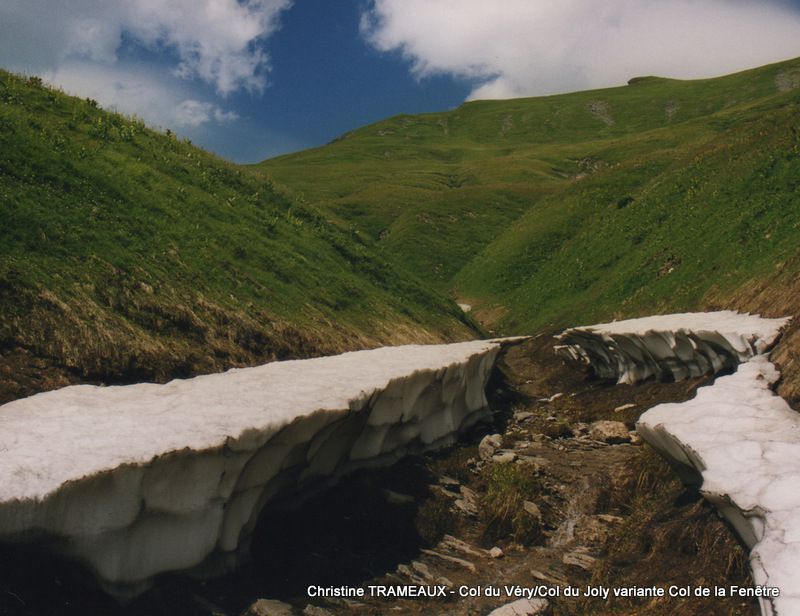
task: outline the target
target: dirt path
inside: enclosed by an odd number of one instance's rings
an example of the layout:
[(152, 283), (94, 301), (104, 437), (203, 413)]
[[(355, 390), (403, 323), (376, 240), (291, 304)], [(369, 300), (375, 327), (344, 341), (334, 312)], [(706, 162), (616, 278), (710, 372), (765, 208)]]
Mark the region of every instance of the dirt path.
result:
[[(506, 596), (504, 586), (546, 586), (561, 595), (550, 599), (549, 614), (760, 614), (756, 601), (726, 598), (600, 599), (564, 597), (566, 588), (613, 587), (707, 587), (750, 584), (745, 553), (722, 521), (697, 493), (684, 489), (666, 464), (618, 424), (605, 424), (605, 437), (592, 423), (602, 420), (623, 423), (628, 430), (643, 411), (659, 402), (686, 400), (706, 379), (671, 384), (649, 383), (636, 386), (614, 386), (593, 381), (552, 354), (550, 338), (541, 337), (508, 352), (503, 366), (508, 388), (497, 392), (494, 404), (507, 410), (497, 421), (502, 444), (487, 456), (487, 442), (483, 446), (485, 461), (475, 443), (454, 449), (446, 456), (430, 459), (424, 464), (432, 479), (433, 502), (446, 503), (429, 509), (416, 526), (448, 533), (435, 547), (399, 564), (391, 575), (378, 576), (366, 584), (445, 584), (456, 593), (444, 599), (400, 599), (373, 597), (352, 602), (320, 601), (316, 604), (335, 614), (484, 614), (514, 599)], [(480, 597), (459, 597), (460, 586), (482, 588)], [(500, 589), (502, 597), (485, 596), (486, 586)], [(501, 549), (503, 556), (494, 559), (488, 550)]]
[[(566, 588), (617, 587), (749, 585), (745, 553), (712, 509), (697, 493), (685, 490), (665, 463), (629, 433), (638, 415), (656, 403), (689, 399), (703, 380), (670, 384), (648, 383), (636, 386), (614, 386), (590, 380), (553, 354), (551, 337), (539, 337), (510, 350), (501, 365), (502, 376), (491, 383), (492, 407), (499, 410), (489, 439), (485, 428), (468, 442), (436, 455), (407, 460), (390, 469), (358, 473), (292, 511), (271, 511), (259, 524), (253, 546), (253, 564), (229, 577), (204, 582), (168, 575), (131, 605), (121, 607), (83, 582), (72, 567), (12, 555), (0, 564), (0, 614), (80, 614), (237, 616), (246, 613), (262, 616), (283, 614), (273, 603), (249, 607), (258, 597), (284, 601), (289, 613), (311, 616), (401, 614), (483, 615), (514, 599), (505, 595), (504, 586), (543, 587), (560, 596), (549, 598), (549, 614), (758, 615), (756, 602), (713, 598), (608, 600), (565, 596)], [(410, 586), (445, 587), (445, 597), (407, 599), (383, 596), (309, 598), (308, 586), (326, 587)], [(460, 587), (479, 589), (479, 596), (459, 597)], [(486, 587), (500, 590), (501, 596), (487, 596)]]

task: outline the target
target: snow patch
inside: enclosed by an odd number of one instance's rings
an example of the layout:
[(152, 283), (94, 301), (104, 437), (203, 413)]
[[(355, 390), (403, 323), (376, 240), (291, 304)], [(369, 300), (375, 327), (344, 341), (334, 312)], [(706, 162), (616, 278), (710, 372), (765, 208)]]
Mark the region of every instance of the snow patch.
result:
[(760, 599), (762, 614), (769, 615), (800, 614), (800, 449), (800, 417), (783, 399), (772, 392), (771, 387), (779, 378), (779, 371), (764, 357), (758, 356), (740, 366), (735, 374), (717, 379), (714, 385), (698, 389), (696, 398), (683, 403), (661, 404), (643, 414), (636, 426), (639, 434), (674, 465), (685, 481), (701, 486), (701, 492), (727, 518), (744, 542), (751, 548), (750, 561), (755, 584), (780, 588), (780, 598)]
[(262, 507), (276, 497), (286, 498), (330, 484), (355, 468), (391, 463), (403, 456), (452, 443), (461, 431), (490, 415), (484, 391), (500, 348), (512, 338), (444, 345), (389, 347), (315, 359), (280, 362), (166, 383), (107, 387), (77, 385), (0, 406), (0, 539), (8, 541), (48, 541), (57, 550), (88, 565), (106, 588), (121, 595), (142, 591), (152, 577), (164, 571), (209, 569), (236, 561), (245, 551)]
[(558, 336), (556, 350), (560, 355), (589, 365), (598, 377), (628, 384), (652, 378), (667, 380), (679, 380), (716, 372), (736, 365), (768, 350), (774, 344), (789, 318), (767, 319), (757, 315), (741, 314), (731, 310), (714, 312), (673, 314), (646, 317), (567, 329)]

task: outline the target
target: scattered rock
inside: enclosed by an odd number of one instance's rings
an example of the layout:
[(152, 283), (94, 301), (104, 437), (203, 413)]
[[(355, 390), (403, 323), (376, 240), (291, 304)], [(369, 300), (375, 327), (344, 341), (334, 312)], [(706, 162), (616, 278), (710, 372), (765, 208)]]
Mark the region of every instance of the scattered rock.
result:
[(472, 505), (463, 499), (456, 499), (454, 502), (454, 506), (460, 511), (467, 515), (471, 516), (475, 516), (478, 514), (478, 510), (476, 506)]
[(476, 506), (478, 501), (478, 495), (474, 491), (467, 487), (462, 485), (459, 489), (461, 496), (472, 505)]
[(422, 577), (426, 580), (433, 580), (434, 578), (427, 565), (418, 561), (412, 561), (411, 564), (412, 569), (418, 573)]
[(461, 497), (456, 500), (454, 504), (457, 508), (468, 515), (478, 515), (478, 496), (474, 491), (462, 485), (459, 489)]
[(472, 573), (476, 573), (477, 569), (473, 563), (466, 560), (437, 552), (433, 550), (423, 548), (420, 552), (435, 557), (450, 563), (458, 565), (468, 570)]
[(615, 524), (624, 521), (622, 517), (614, 515), (608, 514), (599, 514), (595, 517), (607, 523), (611, 524)]
[(500, 453), (496, 454), (491, 458), (492, 462), (499, 464), (506, 464), (513, 463), (517, 458), (516, 453), (507, 451)]
[(436, 484), (429, 484), (428, 487), (432, 493), (455, 499), (459, 497), (459, 493), (451, 490), (440, 485)]
[[(325, 600), (329, 604), (350, 609), (356, 609), (365, 607), (365, 604), (351, 599), (346, 598), (334, 597), (326, 597)], [(392, 577), (397, 579), (399, 583), (404, 583), (404, 580), (395, 576), (392, 576), (391, 574), (386, 577)]]
[(421, 585), (425, 585), (426, 581), (420, 577), (415, 574), (409, 566), (404, 564), (399, 564), (396, 571), (398, 575), (403, 576), (409, 580), (414, 584)]
[(631, 438), (625, 423), (617, 421), (601, 420), (591, 424), (589, 435), (592, 439), (610, 444), (617, 444), (630, 442)]
[(550, 403), (563, 396), (563, 393), (558, 392), (560, 393), (553, 394), (552, 396), (546, 398), (542, 398), (538, 399), (539, 402), (548, 403)]
[(259, 599), (249, 607), (245, 613), (245, 616), (293, 616), (293, 611), (292, 606), (286, 603), (277, 600)]
[(532, 412), (517, 412), (519, 413), (515, 413), (514, 417), (516, 420), (521, 422), (533, 417), (536, 415)]
[(627, 404), (621, 405), (614, 408), (614, 412), (616, 413), (621, 412), (628, 409), (635, 408), (637, 404), (629, 403)]
[(458, 551), (469, 555), (482, 557), (488, 554), (484, 549), (476, 548), (457, 538), (446, 534), (439, 545), (444, 548), (448, 548), (454, 551)]
[(590, 572), (596, 561), (596, 559), (588, 554), (583, 550), (579, 548), (574, 551), (566, 553), (562, 556), (562, 561), (565, 564), (577, 567)]
[(599, 516), (581, 516), (576, 522), (574, 532), (575, 538), (584, 543), (595, 545), (605, 545), (610, 533), (609, 522)]
[(562, 577), (548, 574), (538, 570), (532, 569), (531, 568), (530, 573), (535, 579), (540, 580), (549, 584), (559, 586), (563, 586), (568, 584), (568, 580)]
[(489, 554), (492, 558), (497, 559), (504, 558), (505, 554), (501, 548), (497, 546), (493, 546), (489, 551)]
[(541, 521), (542, 519), (542, 514), (540, 509), (537, 504), (531, 501), (524, 501), (523, 506), (524, 511), (535, 518), (536, 520)]
[(479, 456), (483, 460), (488, 460), (493, 456), (496, 451), (502, 447), (502, 436), (499, 434), (495, 434), (491, 435), (486, 435), (481, 441), (478, 447)]
[(451, 478), (447, 476), (439, 476), (439, 484), (446, 487), (453, 487), (457, 489), (460, 487), (460, 483), (458, 480)]
[(304, 608), (303, 613), (302, 611), (303, 616), (333, 616), (333, 613), (326, 609), (316, 606), (309, 604)]
[(548, 606), (548, 602), (543, 599), (530, 599), (524, 598), (502, 606), (492, 611), (488, 616), (533, 616), (544, 613)]
[(581, 422), (575, 424), (572, 430), (574, 437), (580, 437), (588, 434), (590, 429), (589, 424)]

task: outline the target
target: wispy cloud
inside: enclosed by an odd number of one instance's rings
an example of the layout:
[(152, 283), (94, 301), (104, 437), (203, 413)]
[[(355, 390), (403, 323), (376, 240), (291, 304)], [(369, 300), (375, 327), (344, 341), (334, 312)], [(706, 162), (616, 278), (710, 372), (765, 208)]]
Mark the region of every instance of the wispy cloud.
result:
[(43, 80), (61, 87), (66, 91), (97, 100), (104, 108), (140, 117), (152, 125), (164, 128), (169, 127), (174, 129), (195, 128), (208, 123), (228, 123), (239, 118), (235, 112), (225, 110), (215, 103), (191, 98), (181, 84), (167, 75), (160, 75), (146, 68), (118, 63), (113, 66), (81, 62), (66, 63), (56, 70), (42, 73)]
[(376, 0), (362, 17), (361, 32), (377, 50), (399, 52), (411, 62), (411, 71), (420, 78), (436, 74), (449, 74), (474, 81), (475, 86), (469, 98), (502, 98), (544, 94), (624, 83), (629, 78), (643, 73), (690, 79), (721, 74), (800, 55), (800, 13), (783, 2), (732, 0), (628, 0), (508, 0), (493, 2), (486, 0)]

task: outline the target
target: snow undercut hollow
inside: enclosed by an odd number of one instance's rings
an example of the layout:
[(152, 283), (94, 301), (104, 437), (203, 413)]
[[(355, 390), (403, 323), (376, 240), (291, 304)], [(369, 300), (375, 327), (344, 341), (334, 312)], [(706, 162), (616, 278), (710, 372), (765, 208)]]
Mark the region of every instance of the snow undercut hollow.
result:
[(108, 387), (78, 385), (12, 402), (0, 408), (0, 540), (44, 542), (63, 555), (86, 564), (106, 589), (122, 597), (144, 591), (152, 577), (165, 571), (215, 572), (237, 563), (247, 552), (249, 540), (262, 508), (273, 499), (297, 497), (328, 485), (354, 469), (391, 463), (404, 456), (452, 444), (462, 431), (491, 415), (484, 391), (501, 347), (513, 341), (508, 339), (442, 345), (389, 347), (322, 358), (280, 362), (172, 382)]
[(558, 336), (556, 350), (562, 356), (589, 366), (596, 376), (603, 379), (613, 379), (622, 384), (631, 384), (651, 378), (674, 381), (716, 373), (724, 369), (735, 368), (738, 364), (766, 351), (774, 344), (788, 319), (766, 319), (757, 315), (743, 314), (732, 311), (660, 315), (567, 329)]
[(780, 597), (760, 597), (761, 612), (766, 616), (800, 614), (800, 442), (800, 416), (783, 399), (772, 392), (771, 387), (779, 378), (779, 373), (765, 357), (759, 356), (741, 365), (735, 374), (718, 378), (713, 385), (698, 389), (696, 397), (684, 403), (661, 404), (644, 413), (637, 424), (638, 433), (671, 463), (685, 482), (701, 488), (701, 492), (723, 515), (750, 549), (750, 563), (755, 585), (779, 588)]

